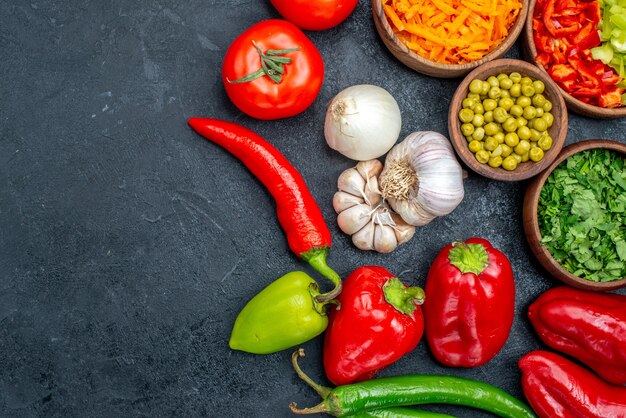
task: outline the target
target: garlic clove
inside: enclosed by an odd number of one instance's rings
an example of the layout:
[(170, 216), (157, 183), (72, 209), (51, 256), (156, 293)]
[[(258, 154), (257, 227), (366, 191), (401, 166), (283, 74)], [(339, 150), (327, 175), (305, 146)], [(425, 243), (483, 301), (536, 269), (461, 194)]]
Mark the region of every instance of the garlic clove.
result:
[(394, 231), (392, 227), (386, 225), (376, 224), (374, 234), (374, 248), (377, 252), (384, 253), (388, 253), (392, 251), (397, 247), (398, 243)]
[(378, 177), (381, 172), (383, 168), (383, 164), (377, 159), (372, 160), (364, 161), (358, 163), (355, 168), (365, 180), (370, 177)]
[(410, 225), (403, 220), (399, 215), (395, 213), (391, 215), (395, 224), (393, 227), (394, 232), (399, 245), (404, 243), (410, 240), (414, 235), (416, 231), (415, 226)]
[(339, 213), (347, 209), (356, 205), (365, 203), (363, 199), (352, 194), (346, 192), (340, 191), (336, 192), (333, 198), (333, 206), (336, 212)]
[(375, 226), (374, 222), (369, 222), (359, 231), (352, 235), (352, 241), (354, 245), (358, 248), (362, 250), (374, 250), (374, 240)]
[(338, 190), (346, 192), (352, 194), (359, 197), (364, 197), (364, 191), (366, 184), (365, 180), (355, 168), (350, 168), (341, 173), (338, 179)]
[(380, 191), (377, 177), (373, 176), (374, 177), (368, 177), (366, 181), (365, 192), (365, 198), (372, 206), (376, 206), (380, 204), (382, 200), (382, 195)]
[(371, 210), (368, 204), (360, 204), (347, 209), (338, 214), (337, 221), (340, 228), (344, 233), (351, 235), (362, 229), (371, 219)]

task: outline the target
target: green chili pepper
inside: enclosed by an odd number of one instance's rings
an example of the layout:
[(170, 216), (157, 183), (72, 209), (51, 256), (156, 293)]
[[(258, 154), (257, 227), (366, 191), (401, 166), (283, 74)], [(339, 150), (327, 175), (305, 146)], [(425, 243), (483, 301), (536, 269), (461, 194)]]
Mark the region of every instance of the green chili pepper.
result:
[(302, 372), (297, 363), (297, 358), (304, 355), (304, 350), (300, 349), (292, 354), (292, 362), (297, 375), (313, 388), (323, 399), (321, 403), (311, 408), (299, 409), (294, 402), (290, 406), (293, 413), (300, 414), (326, 413), (338, 417), (350, 416), (365, 411), (400, 406), (425, 404), (430, 403), (451, 404), (471, 407), (484, 410), (505, 418), (537, 418), (528, 406), (509, 394), (491, 385), (477, 381), (458, 377), (429, 375), (409, 375), (375, 379), (331, 388), (318, 385)]
[(238, 315), (234, 325), (229, 344), (232, 349), (244, 351), (256, 354), (265, 354), (272, 353), (286, 349), (310, 340), (323, 332), (328, 324), (328, 319), (325, 313), (324, 304), (317, 301), (315, 297), (320, 294), (319, 288), (315, 280), (305, 273), (297, 271), (287, 274), (274, 281), (249, 301)]
[(347, 416), (350, 418), (455, 418), (454, 416), (421, 410), (401, 407), (392, 407), (390, 408), (364, 411)]

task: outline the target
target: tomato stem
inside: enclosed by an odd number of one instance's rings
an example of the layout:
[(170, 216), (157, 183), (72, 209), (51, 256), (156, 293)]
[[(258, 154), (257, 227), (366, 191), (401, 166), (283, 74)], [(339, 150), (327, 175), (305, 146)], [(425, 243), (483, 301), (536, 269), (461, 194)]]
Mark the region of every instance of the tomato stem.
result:
[(254, 72), (234, 81), (226, 80), (232, 84), (249, 82), (261, 77), (266, 76), (270, 78), (274, 83), (279, 84), (282, 80), (282, 76), (285, 71), (282, 65), (291, 63), (292, 59), (283, 55), (301, 50), (300, 47), (279, 50), (269, 49), (264, 53), (254, 40), (252, 42), (261, 59), (261, 68)]

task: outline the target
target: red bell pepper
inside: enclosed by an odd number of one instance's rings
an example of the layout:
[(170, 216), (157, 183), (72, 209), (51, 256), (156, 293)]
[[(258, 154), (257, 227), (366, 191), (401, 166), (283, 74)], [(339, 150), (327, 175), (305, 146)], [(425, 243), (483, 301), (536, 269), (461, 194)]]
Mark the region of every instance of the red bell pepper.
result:
[(522, 388), (525, 395), (532, 408), (540, 418), (592, 418), (596, 417), (609, 418), (626, 418), (626, 387), (614, 385), (607, 383), (588, 370), (564, 358), (557, 354), (546, 351), (537, 350), (527, 354), (519, 360), (518, 364), (522, 372)]
[(462, 243), (454, 243), (447, 246), (440, 252), (430, 267), (425, 288), (427, 298), (424, 307), (426, 339), (433, 354), (440, 363), (450, 366), (472, 367), (484, 364), (496, 355), (507, 340), (513, 320), (515, 298), (513, 272), (510, 263), (504, 254), (496, 249), (485, 239), (472, 238)]
[(423, 317), (420, 305), (424, 299), (424, 291), (418, 287), (408, 287), (386, 269), (376, 266), (359, 267), (344, 280), (342, 292), (337, 299), (341, 308), (332, 310), (329, 316), (329, 323), (325, 336), (323, 355), (324, 368), (328, 379), (336, 385), (341, 385), (366, 380), (372, 377), (379, 371), (415, 348), (423, 335)]
[(626, 296), (615, 294), (604, 294), (580, 290), (565, 286), (551, 289), (542, 294), (529, 308), (528, 317), (542, 341), (550, 347), (569, 355), (584, 363), (609, 382), (619, 384), (626, 384)]

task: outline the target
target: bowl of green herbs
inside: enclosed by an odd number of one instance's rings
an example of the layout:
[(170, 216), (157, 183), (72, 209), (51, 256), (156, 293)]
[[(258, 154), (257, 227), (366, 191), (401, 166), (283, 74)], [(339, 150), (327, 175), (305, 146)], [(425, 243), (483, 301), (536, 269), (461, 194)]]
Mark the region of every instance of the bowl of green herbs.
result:
[(523, 210), (524, 230), (531, 249), (539, 261), (550, 274), (565, 283), (578, 288), (597, 291), (612, 290), (626, 286), (626, 143), (608, 140), (586, 140), (565, 147), (551, 165), (533, 180), (525, 194)]

